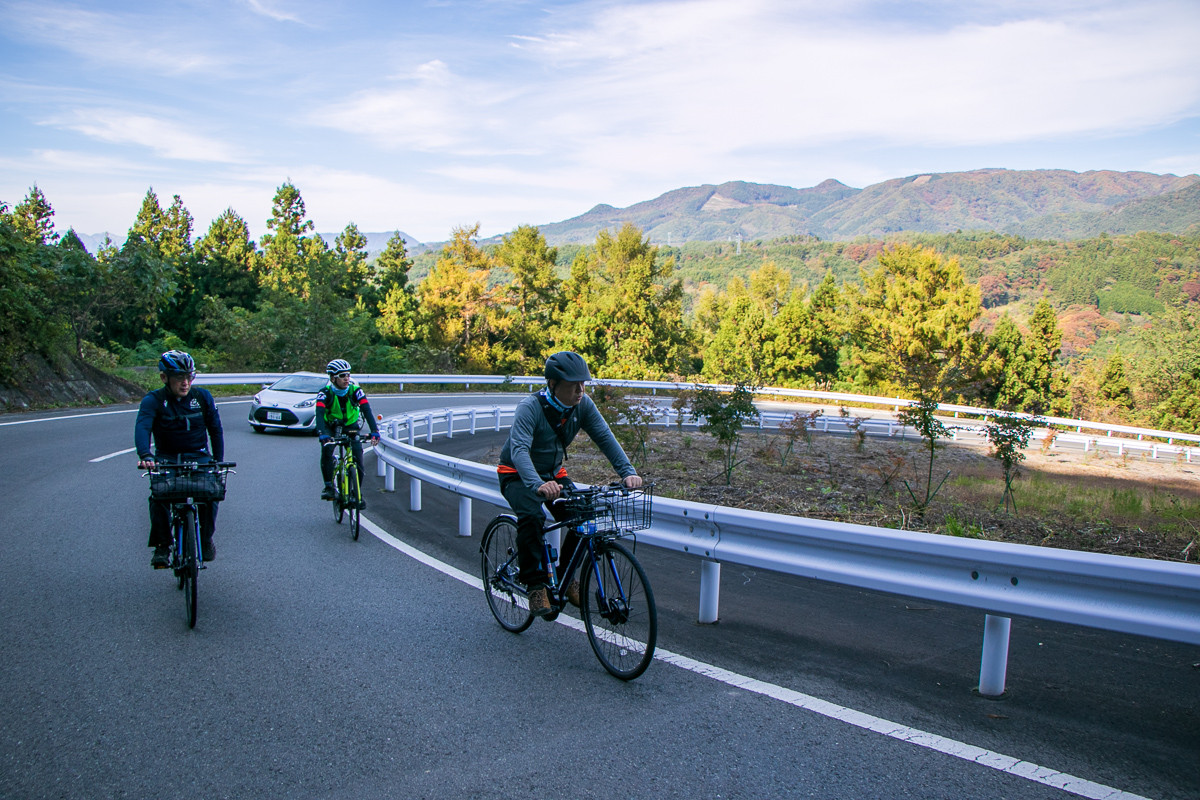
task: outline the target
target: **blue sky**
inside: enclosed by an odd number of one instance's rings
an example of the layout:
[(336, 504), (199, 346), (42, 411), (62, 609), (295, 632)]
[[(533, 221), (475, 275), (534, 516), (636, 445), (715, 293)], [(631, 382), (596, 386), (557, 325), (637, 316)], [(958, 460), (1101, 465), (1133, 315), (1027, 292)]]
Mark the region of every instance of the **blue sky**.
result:
[(807, 187), (832, 177), (856, 188), (904, 175), (995, 167), (1200, 173), (1200, 8), (1198, 0), (871, 2), (867, 0), (680, 0), (665, 2), (476, 0), (413, 2), (314, 0), (171, 0), (71, 3), (54, 0), (0, 0), (0, 200), (14, 206), (36, 182), (53, 206), (57, 231), (112, 232), (120, 242), (151, 186), (165, 207), (177, 193), (194, 216), (197, 235), (230, 206), (261, 236), (276, 188), (290, 179), (299, 189), (318, 231), (337, 232), (353, 221), (364, 233), (401, 229), (422, 242), (446, 240), (454, 227), (479, 223), (484, 236), (569, 218), (603, 202), (620, 208), (679, 187), (736, 180)]

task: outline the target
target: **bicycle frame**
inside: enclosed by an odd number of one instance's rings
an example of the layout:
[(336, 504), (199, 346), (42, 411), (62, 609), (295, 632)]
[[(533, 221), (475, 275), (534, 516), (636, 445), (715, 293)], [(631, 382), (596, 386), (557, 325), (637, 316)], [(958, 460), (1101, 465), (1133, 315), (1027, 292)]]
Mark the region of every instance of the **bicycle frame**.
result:
[[(605, 594), (603, 577), (600, 573), (600, 559), (596, 558), (597, 552), (597, 542), (624, 538), (628, 531), (623, 530), (614, 522), (608, 523), (603, 516), (588, 518), (584, 515), (572, 517), (544, 527), (543, 534), (574, 528), (579, 541), (566, 567), (560, 571), (558, 567), (558, 553), (543, 539), (545, 561), (550, 578), (547, 593), (552, 604), (560, 609), (566, 606), (565, 589), (585, 563), (590, 559), (598, 593), (598, 598), (606, 609), (611, 606), (610, 598)], [(610, 576), (617, 589), (617, 598), (622, 603), (629, 603), (624, 587), (617, 572), (610, 563)], [(505, 578), (502, 584), (517, 594), (528, 597), (529, 590), (517, 581)], [(576, 500), (585, 498), (596, 490), (580, 490), (563, 499)], [(509, 562), (510, 566), (516, 559), (515, 552)]]

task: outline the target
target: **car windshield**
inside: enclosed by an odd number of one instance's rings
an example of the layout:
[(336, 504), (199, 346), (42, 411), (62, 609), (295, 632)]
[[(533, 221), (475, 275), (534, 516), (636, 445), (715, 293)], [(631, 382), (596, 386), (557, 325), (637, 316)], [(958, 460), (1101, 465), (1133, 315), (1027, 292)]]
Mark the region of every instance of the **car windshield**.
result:
[(272, 384), (269, 389), (275, 391), (282, 391), (309, 394), (314, 394), (320, 391), (327, 383), (326, 379), (318, 376), (289, 375)]

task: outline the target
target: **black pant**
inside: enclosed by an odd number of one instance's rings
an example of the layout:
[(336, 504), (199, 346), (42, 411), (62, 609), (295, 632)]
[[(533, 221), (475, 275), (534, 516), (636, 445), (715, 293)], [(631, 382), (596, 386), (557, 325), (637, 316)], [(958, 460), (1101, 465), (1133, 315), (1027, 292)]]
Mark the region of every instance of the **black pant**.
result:
[[(549, 566), (544, 563), (545, 550), (543, 537), (545, 518), (544, 508), (548, 509), (555, 520), (561, 521), (570, 516), (563, 504), (544, 503), (542, 497), (525, 485), (517, 475), (507, 474), (500, 477), (501, 492), (517, 516), (517, 551), (519, 572), (518, 580), (531, 588), (549, 583), (550, 577)], [(566, 567), (578, 543), (578, 537), (573, 530), (562, 528), (559, 558), (558, 563)], [(568, 478), (555, 479), (564, 488), (574, 488), (573, 482)]]
[[(149, 509), (151, 524), (151, 528), (148, 545), (152, 547), (163, 546), (169, 546), (171, 542), (169, 509), (171, 504), (155, 501), (152, 496), (149, 500)], [(215, 520), (219, 503), (215, 501), (202, 501), (196, 503), (200, 526), (201, 542), (210, 541), (215, 529)]]
[[(152, 547), (169, 546), (171, 542), (170, 525), (170, 503), (159, 502), (150, 496), (149, 507), (151, 527), (148, 544)], [(215, 529), (218, 501), (202, 501), (196, 503), (199, 518), (201, 541), (210, 541)], [(173, 462), (195, 462), (201, 464), (212, 463), (213, 459), (206, 453), (195, 452), (191, 453), (171, 454), (156, 453), (155, 459), (160, 464), (168, 466)]]

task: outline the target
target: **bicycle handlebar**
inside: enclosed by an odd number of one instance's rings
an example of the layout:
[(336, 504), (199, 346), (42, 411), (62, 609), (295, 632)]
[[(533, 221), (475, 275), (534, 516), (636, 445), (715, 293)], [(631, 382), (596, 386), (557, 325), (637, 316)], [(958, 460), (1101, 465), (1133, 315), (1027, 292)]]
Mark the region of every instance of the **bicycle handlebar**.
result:
[(230, 461), (210, 462), (198, 462), (194, 461), (182, 462), (164, 462), (156, 461), (150, 471), (171, 470), (177, 470), (192, 471), (204, 468), (230, 469), (236, 467), (238, 463)]

